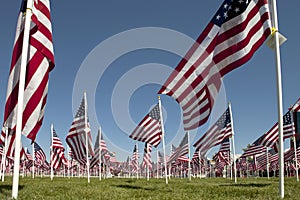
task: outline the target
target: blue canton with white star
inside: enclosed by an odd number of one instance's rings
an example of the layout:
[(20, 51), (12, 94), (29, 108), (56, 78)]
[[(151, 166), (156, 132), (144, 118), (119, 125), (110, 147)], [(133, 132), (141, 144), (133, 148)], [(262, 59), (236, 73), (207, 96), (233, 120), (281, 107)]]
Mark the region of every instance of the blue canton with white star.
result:
[(219, 26), (244, 12), (249, 4), (251, 0), (225, 0), (222, 5), (219, 9), (215, 15), (212, 20), (213, 23)]
[(221, 129), (226, 127), (227, 125), (227, 124), (231, 123), (230, 112), (229, 113), (229, 108), (227, 108), (226, 112), (222, 115), (216, 123), (217, 126)]
[(157, 104), (151, 111), (149, 114), (150, 117), (154, 119), (159, 120), (160, 118), (159, 106)]

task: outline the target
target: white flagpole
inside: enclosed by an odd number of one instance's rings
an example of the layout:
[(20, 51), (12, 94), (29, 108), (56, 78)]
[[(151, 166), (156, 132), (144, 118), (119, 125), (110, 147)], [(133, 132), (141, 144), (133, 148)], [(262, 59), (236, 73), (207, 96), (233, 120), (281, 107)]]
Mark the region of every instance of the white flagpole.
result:
[(162, 134), (162, 142), (164, 154), (164, 160), (165, 168), (165, 172), (166, 184), (168, 184), (167, 169), (166, 153), (165, 146), (165, 139), (164, 135), (165, 133), (164, 128), (163, 115), (162, 117), (161, 101), (160, 96), (158, 96), (158, 100), (160, 115), (160, 119)]
[(85, 127), (84, 131), (85, 129), (86, 145), (86, 167), (87, 173), (88, 183), (90, 183), (90, 179), (89, 164), (89, 154), (88, 139), (88, 133), (89, 129), (87, 125), (88, 125), (87, 122), (88, 124), (87, 117), (87, 101), (86, 90), (84, 93), (85, 112)]
[(50, 128), (51, 130), (51, 140), (50, 155), (50, 159), (51, 163), (50, 167), (51, 169), (50, 168), (51, 172), (51, 174), (50, 177), (52, 182), (53, 178), (53, 162), (52, 158), (53, 154), (53, 125), (52, 123)]
[(5, 124), (4, 126), (5, 132), (5, 145), (3, 149), (3, 153), (4, 155), (2, 157), (2, 164), (1, 171), (3, 171), (2, 176), (2, 182), (4, 182), (5, 172), (5, 168), (6, 168), (5, 166), (6, 158), (8, 143), (7, 145), (8, 141), (7, 142), (8, 138), (8, 128)]
[(101, 147), (101, 143), (100, 145), (102, 133), (101, 129), (101, 125), (99, 128), (99, 142), (98, 140), (99, 146), (99, 179), (101, 182), (101, 177), (102, 179), (101, 175), (102, 171), (101, 173), (101, 149), (102, 151)]
[(68, 169), (68, 178), (70, 178), (70, 162), (69, 151), (69, 147), (67, 144), (67, 159), (68, 163), (67, 161), (68, 167), (67, 171)]
[(268, 148), (267, 146), (266, 151), (267, 165), (267, 174), (268, 180), (270, 178), (269, 175), (269, 157), (268, 152)]
[(35, 143), (33, 141), (32, 146), (32, 150), (33, 154), (32, 152), (33, 156), (33, 162), (32, 173), (32, 177), (34, 180), (35, 174), (35, 146), (34, 148)]
[(271, 2), (272, 6), (272, 24), (275, 30), (274, 34), (275, 42), (275, 48), (276, 64), (277, 84), (277, 91), (278, 111), (278, 121), (279, 141), (279, 189), (280, 197), (284, 199), (284, 153), (283, 132), (283, 109), (282, 90), (282, 86), (281, 67), (280, 48), (279, 39), (278, 26), (277, 9), (276, 0), (272, 0)]
[(297, 156), (296, 141), (295, 135), (294, 134), (293, 139), (294, 143), (293, 141), (294, 149), (295, 163), (296, 178), (297, 182), (299, 182), (298, 171), (298, 165)]
[(18, 101), (16, 121), (15, 151), (14, 164), (13, 180), (12, 189), (12, 198), (18, 199), (17, 198), (18, 194), (19, 180), (20, 157), (21, 145), (21, 132), (22, 130), (23, 112), (24, 90), (25, 84), (26, 69), (28, 52), (29, 42), (30, 25), (32, 12), (33, 0), (28, 0), (27, 3), (26, 14), (25, 18), (24, 31), (23, 42), (21, 59), (20, 74), (19, 80), (18, 97)]
[(190, 136), (189, 131), (187, 131), (188, 137), (188, 153), (189, 157), (188, 166), (188, 173), (189, 179), (191, 182), (191, 160), (190, 145)]
[(229, 106), (230, 117), (231, 119), (232, 135), (231, 139), (232, 143), (233, 157), (234, 174), (234, 180), (236, 184), (237, 182), (237, 176), (236, 169), (235, 154), (235, 150), (234, 135), (234, 126), (232, 114), (231, 104), (230, 102), (228, 106)]

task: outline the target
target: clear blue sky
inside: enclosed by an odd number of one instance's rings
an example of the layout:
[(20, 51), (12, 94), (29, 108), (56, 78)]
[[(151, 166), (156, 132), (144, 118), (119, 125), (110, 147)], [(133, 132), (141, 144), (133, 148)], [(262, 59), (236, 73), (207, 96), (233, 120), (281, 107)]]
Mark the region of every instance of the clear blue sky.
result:
[[(185, 2), (181, 1), (165, 0), (140, 1), (136, 0), (124, 1), (108, 1), (102, 2), (97, 0), (83, 1), (57, 1), (51, 0), (51, 9), (56, 66), (50, 75), (49, 92), (43, 125), (37, 136), (37, 142), (49, 155), (50, 135), (50, 124), (54, 123), (54, 127), (60, 138), (66, 146), (65, 139), (82, 96), (82, 87), (87, 86), (89, 107), (95, 112), (95, 117), (91, 119), (92, 135), (95, 140), (98, 126), (101, 125), (109, 149), (116, 152), (117, 158), (122, 161), (131, 155), (135, 142), (127, 136), (157, 101), (157, 92), (171, 70), (180, 60), (180, 55), (188, 50), (191, 40), (197, 38), (222, 3), (222, 0), (206, 1), (189, 0)], [(222, 94), (212, 116), (212, 123), (224, 111), (228, 101), (232, 103), (235, 133), (236, 152), (241, 153), (243, 148), (270, 129), (277, 120), (276, 78), (274, 53), (267, 46), (263, 45), (249, 62), (240, 68), (229, 73), (224, 79), (224, 86)], [(282, 66), (284, 113), (299, 97), (298, 86), (299, 68), (299, 27), (295, 24), (297, 17), (299, 2), (285, 3), (278, 1), (279, 31), (289, 39), (281, 48)], [(3, 110), (5, 103), (6, 89), (18, 13), (20, 6), (20, 0), (3, 1), (0, 16), (0, 75), (0, 120), (3, 124)], [(161, 96), (164, 108), (167, 150), (168, 153), (171, 144), (178, 145), (184, 134), (181, 124), (181, 110), (178, 104), (171, 98), (167, 96)], [(197, 130), (191, 132), (191, 141), (192, 145), (206, 131), (211, 123), (207, 123)], [(84, 76), (84, 83), (74, 84), (77, 76), (81, 81)], [(30, 142), (24, 138), (22, 140), (25, 147), (29, 147)], [(143, 144), (139, 142), (139, 151), (142, 152)], [(94, 93), (88, 92), (94, 88)]]

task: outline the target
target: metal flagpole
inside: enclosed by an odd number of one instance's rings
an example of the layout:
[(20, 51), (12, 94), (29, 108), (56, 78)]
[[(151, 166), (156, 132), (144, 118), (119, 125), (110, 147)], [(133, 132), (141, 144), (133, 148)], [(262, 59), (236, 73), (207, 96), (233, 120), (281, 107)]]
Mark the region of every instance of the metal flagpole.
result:
[[(137, 167), (136, 178), (139, 179), (139, 164), (138, 157), (139, 157), (138, 155), (136, 160), (137, 164)], [(138, 145), (136, 141), (136, 154), (137, 156), (139, 151), (138, 150)]]
[(85, 130), (84, 128), (86, 140), (85, 143), (86, 141), (86, 165), (87, 173), (88, 183), (90, 183), (90, 179), (89, 164), (89, 154), (88, 139), (88, 133), (89, 129), (87, 125), (88, 121), (87, 120), (87, 101), (86, 90), (84, 93), (85, 112)]
[(35, 176), (35, 146), (34, 148), (35, 144), (33, 141), (32, 145), (33, 159), (32, 175), (33, 180)]
[(53, 179), (53, 162), (52, 158), (53, 154), (53, 125), (52, 123), (50, 128), (51, 130), (51, 140), (50, 155), (51, 169), (51, 176), (50, 177), (52, 181)]
[(279, 189), (280, 197), (284, 199), (284, 153), (283, 132), (283, 110), (282, 89), (282, 85), (281, 68), (280, 49), (278, 27), (277, 9), (276, 0), (272, 0), (271, 2), (272, 6), (272, 24), (275, 30), (274, 29), (275, 47), (276, 64), (277, 84), (277, 91), (278, 111), (278, 121), (279, 141)]
[(267, 146), (266, 151), (267, 165), (267, 174), (268, 180), (270, 178), (269, 175), (269, 157), (268, 152), (268, 148)]
[(70, 178), (70, 160), (69, 151), (69, 147), (67, 144), (67, 153), (68, 151), (67, 157), (67, 159), (68, 163), (67, 161), (68, 166), (68, 170), (67, 168), (68, 172), (68, 178)]
[(165, 172), (166, 184), (168, 184), (167, 169), (166, 153), (165, 146), (165, 139), (164, 135), (165, 135), (164, 127), (163, 116), (162, 117), (161, 101), (160, 96), (158, 96), (158, 100), (160, 113), (160, 121), (161, 125), (162, 137), (162, 142), (164, 154), (164, 160), (165, 168)]
[(100, 145), (102, 133), (101, 130), (101, 125), (99, 128), (99, 142), (98, 140), (99, 146), (99, 178), (100, 182), (102, 177), (101, 176), (102, 171), (101, 173), (101, 143)]
[(234, 180), (236, 184), (237, 182), (237, 176), (236, 169), (235, 154), (235, 150), (234, 135), (234, 126), (232, 114), (231, 103), (229, 103), (228, 107), (229, 105), (229, 107), (231, 122), (232, 132), (232, 136), (231, 138), (233, 150), (233, 158), (234, 174)]
[(18, 97), (18, 101), (16, 121), (15, 144), (14, 170), (13, 175), (12, 194), (12, 198), (18, 199), (17, 198), (18, 194), (19, 180), (20, 157), (21, 145), (21, 132), (22, 130), (23, 112), (24, 90), (25, 84), (26, 69), (28, 52), (29, 42), (30, 25), (32, 12), (33, 0), (28, 0), (27, 3), (26, 14), (25, 18), (24, 31), (23, 42), (21, 59), (20, 74), (19, 80)]
[(190, 145), (190, 136), (189, 131), (187, 131), (188, 137), (188, 153), (189, 157), (188, 166), (188, 173), (189, 179), (191, 182), (191, 160)]

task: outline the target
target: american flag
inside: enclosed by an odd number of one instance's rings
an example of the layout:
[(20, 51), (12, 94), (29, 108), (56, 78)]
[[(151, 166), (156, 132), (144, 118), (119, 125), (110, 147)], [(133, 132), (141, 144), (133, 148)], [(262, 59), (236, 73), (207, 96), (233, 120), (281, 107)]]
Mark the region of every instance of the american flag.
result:
[(193, 145), (196, 149), (200, 151), (201, 155), (205, 155), (206, 153), (210, 148), (220, 144), (223, 140), (232, 136), (231, 117), (230, 109), (228, 107), (227, 109), (222, 115), (208, 131)]
[(41, 166), (45, 163), (46, 159), (46, 156), (44, 152), (40, 146), (35, 142), (33, 143), (34, 145), (34, 154), (35, 160), (37, 164), (37, 165)]
[(148, 143), (155, 147), (160, 143), (162, 134), (160, 122), (160, 114), (159, 105), (157, 104), (144, 118), (138, 125), (134, 130), (129, 137), (135, 140), (137, 140), (143, 142)]
[[(94, 155), (94, 151), (92, 146), (92, 139), (89, 127), (89, 123), (86, 125), (85, 122), (85, 98), (83, 98), (81, 102), (80, 106), (75, 116), (67, 136), (66, 139), (67, 144), (68, 144), (72, 151), (74, 155), (74, 159), (81, 163), (84, 162), (85, 164), (87, 155), (86, 150), (86, 135), (88, 138), (88, 150), (90, 155), (92, 156)], [(85, 130), (85, 129), (87, 125), (87, 130)]]
[(230, 143), (229, 138), (227, 138), (223, 140), (220, 147), (219, 152), (229, 152), (230, 150)]
[(164, 163), (164, 157), (162, 152), (158, 151), (158, 163)]
[(300, 110), (300, 98), (299, 98), (296, 103), (292, 106), (292, 110), (295, 112), (299, 112)]
[(188, 133), (186, 133), (178, 147), (174, 150), (173, 148), (174, 151), (168, 160), (168, 164), (171, 164), (171, 162), (176, 161), (178, 158), (187, 154), (189, 150), (188, 141)]
[(144, 151), (143, 160), (143, 165), (142, 165), (144, 169), (147, 169), (148, 168), (151, 172), (152, 168), (151, 157), (151, 153), (152, 149), (151, 144), (145, 143)]
[[(108, 150), (104, 139), (103, 138), (103, 134), (100, 133), (100, 129), (96, 138), (94, 150), (94, 154), (95, 153), (91, 160), (91, 161), (90, 165), (92, 169), (96, 164), (100, 162), (99, 156), (102, 160), (102, 158), (104, 155)], [(99, 139), (100, 136), (100, 141)], [(101, 150), (101, 155), (100, 153)]]
[[(278, 121), (268, 132), (263, 135), (263, 137), (260, 142), (261, 145), (272, 148), (277, 149), (277, 145), (279, 137), (278, 126)], [(290, 138), (290, 137), (294, 136), (294, 124), (291, 118), (291, 114), (289, 110), (283, 117), (283, 135), (284, 139)]]
[(174, 70), (158, 93), (173, 96), (183, 109), (183, 121), (185, 130), (192, 130), (205, 123), (208, 119), (221, 85), (221, 80), (223, 76), (247, 62), (270, 34), (271, 26), (269, 18), (268, 0), (239, 1), (225, 0), (208, 25)]
[(32, 162), (33, 158), (28, 149), (26, 149), (25, 154), (25, 155), (27, 159), (27, 160), (31, 160)]
[(67, 165), (68, 163), (67, 159), (65, 157), (64, 153), (65, 149), (55, 130), (53, 129), (52, 147), (52, 151), (51, 160), (53, 169), (57, 169), (61, 164)]
[(139, 155), (137, 147), (137, 145), (135, 145), (134, 148), (132, 158), (132, 164), (133, 168), (132, 171), (134, 172), (138, 172), (139, 168), (138, 159), (139, 159)]
[[(54, 67), (54, 56), (52, 40), (52, 32), (50, 12), (50, 4), (49, 0), (35, 0), (32, 10), (27, 63), (24, 93), (22, 134), (33, 141), (35, 140), (38, 131), (42, 124), (47, 96), (48, 90), (49, 73)], [(9, 76), (6, 97), (4, 117), (4, 123), (8, 128), (8, 134), (13, 135), (16, 128), (16, 119), (18, 103), (19, 74), (21, 65), (22, 47), (24, 31), (25, 17), (25, 13), (27, 5), (27, 1), (23, 0), (21, 9), (19, 14), (17, 27)], [(11, 137), (8, 144), (13, 147), (10, 149), (14, 150), (14, 137)], [(5, 134), (2, 130), (1, 139), (4, 143)]]
[(245, 157), (257, 155), (261, 154), (266, 152), (266, 147), (260, 144), (261, 139), (262, 141), (263, 136), (260, 137), (256, 140), (249, 146), (247, 148), (241, 156), (241, 157)]

